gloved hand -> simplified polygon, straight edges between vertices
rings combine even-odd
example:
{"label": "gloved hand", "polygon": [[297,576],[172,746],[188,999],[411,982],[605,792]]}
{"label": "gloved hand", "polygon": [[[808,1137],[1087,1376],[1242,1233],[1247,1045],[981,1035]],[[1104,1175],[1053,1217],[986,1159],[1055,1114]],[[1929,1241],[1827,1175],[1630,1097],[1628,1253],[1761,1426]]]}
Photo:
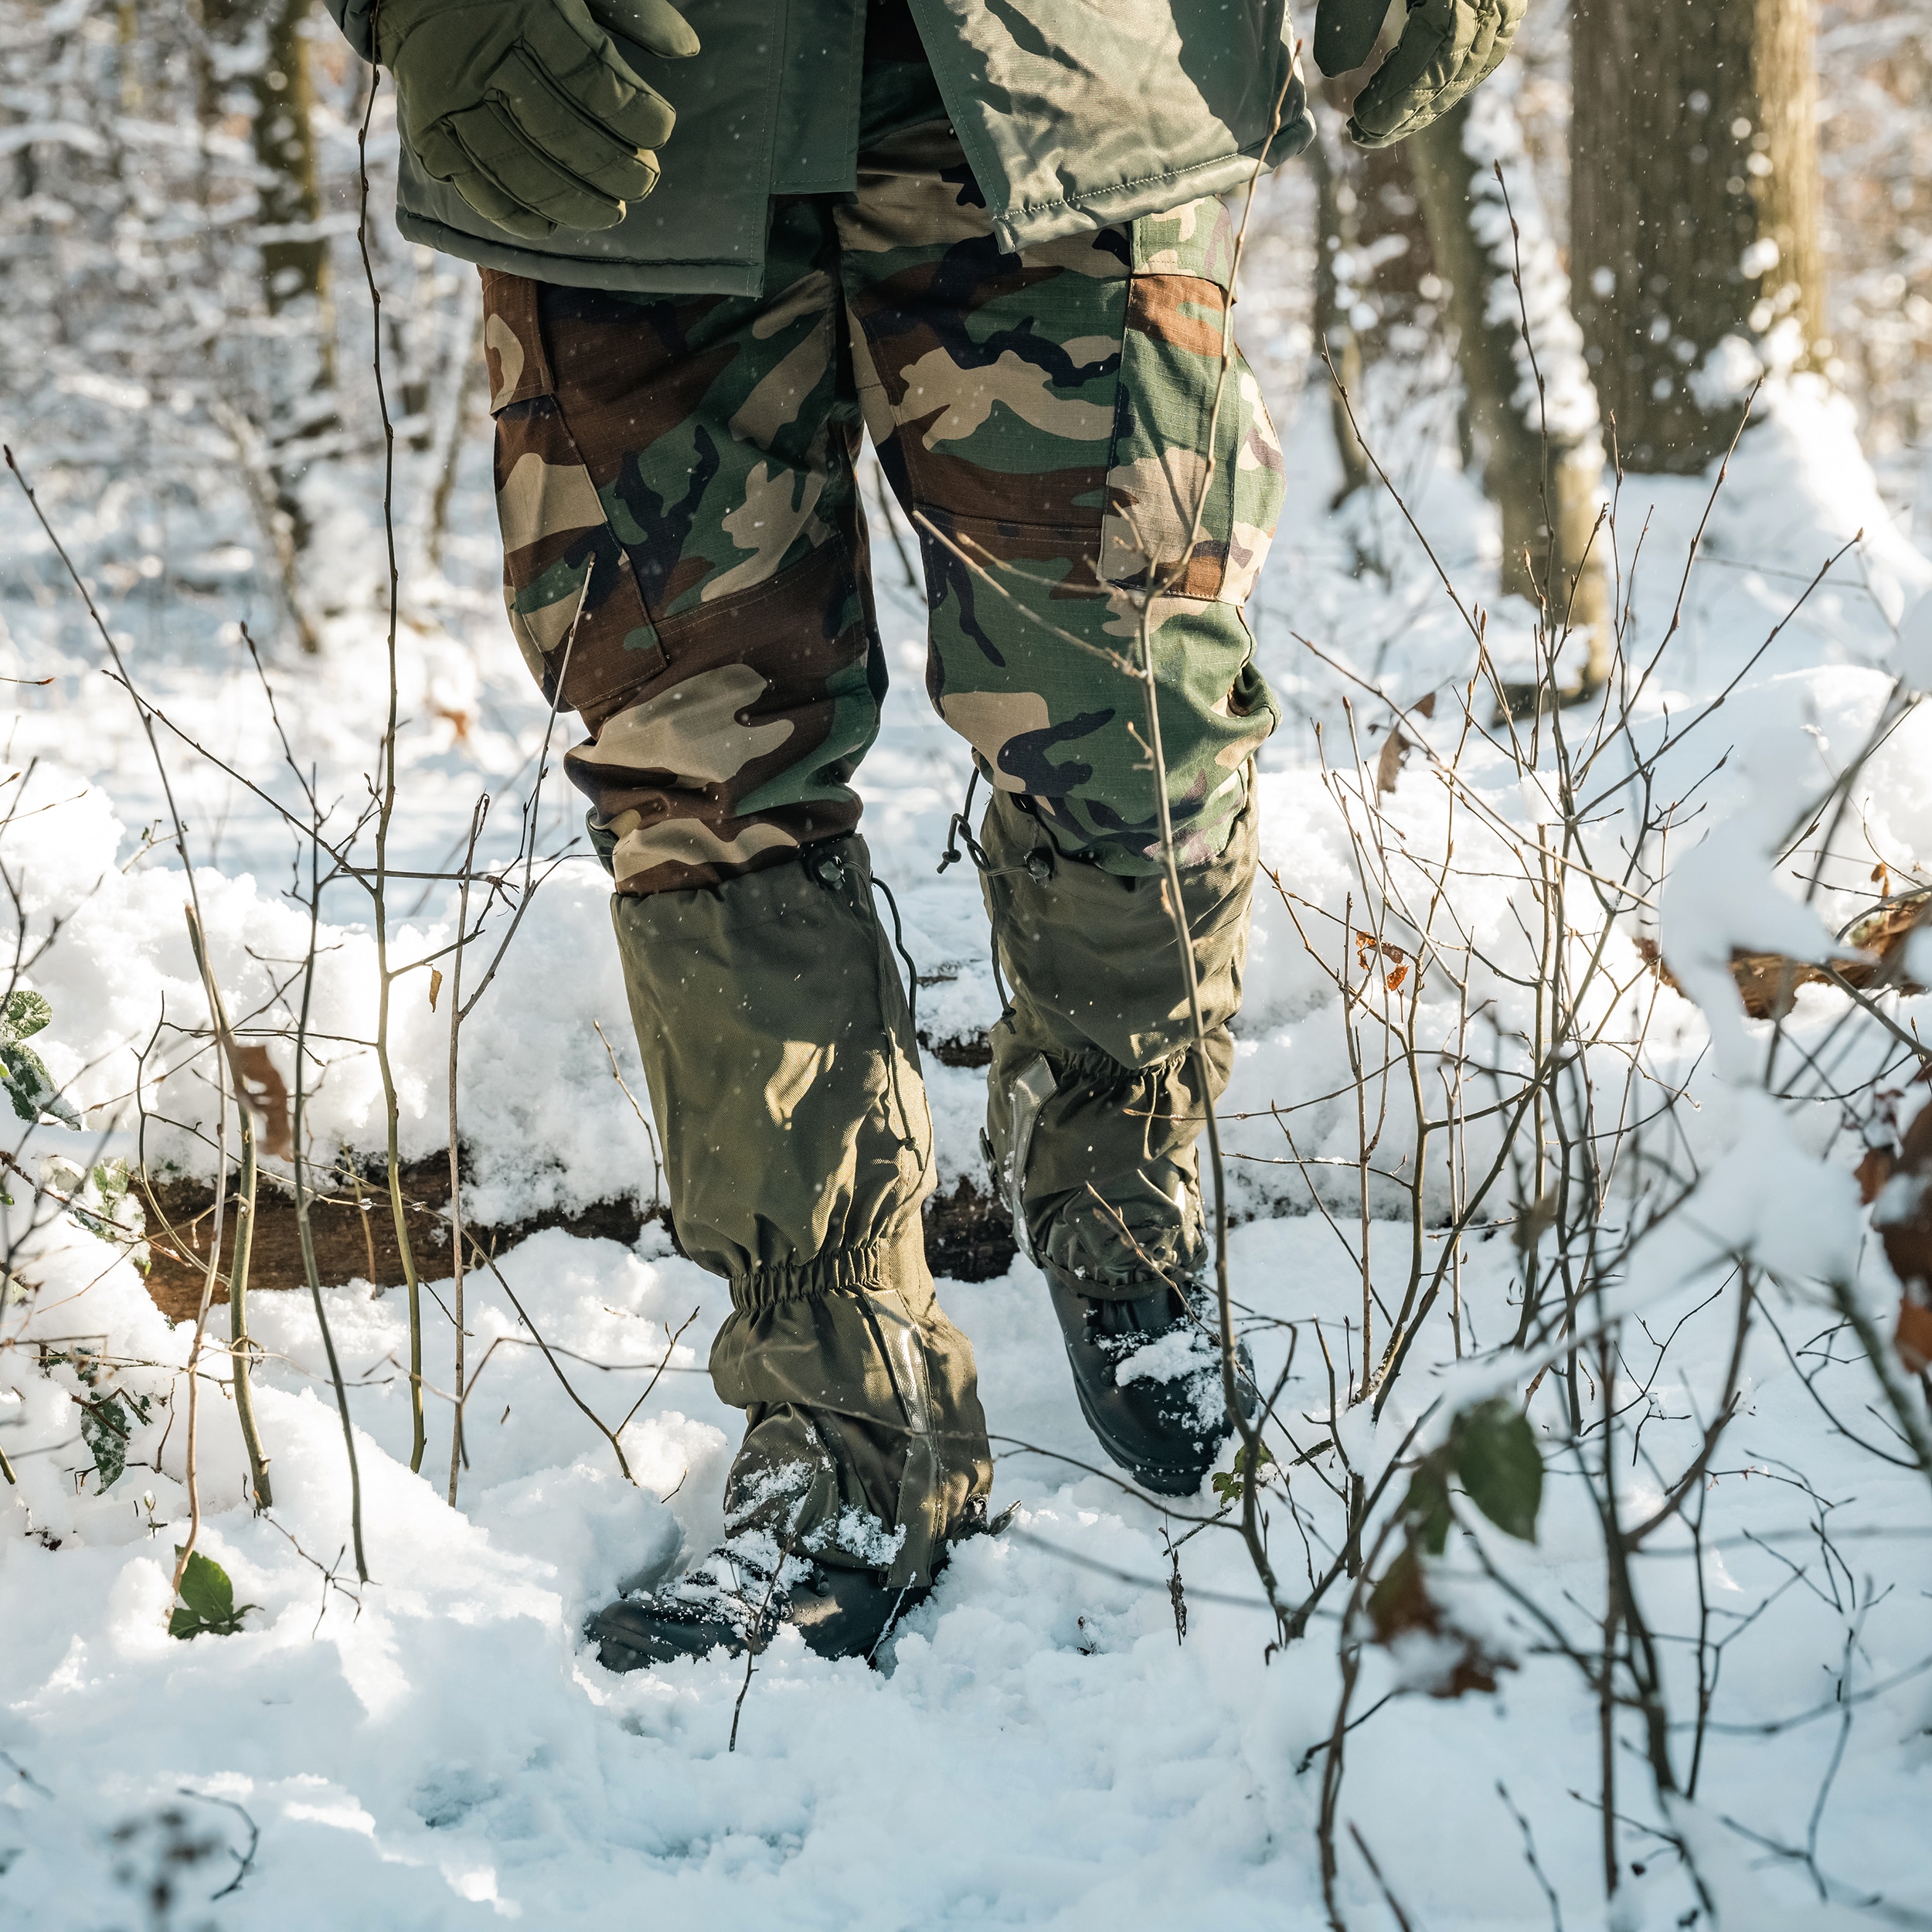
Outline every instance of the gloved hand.
{"label": "gloved hand", "polygon": [[628,202],[648,196],[659,175],[655,151],[672,133],[675,111],[627,64],[607,35],[614,31],[663,58],[683,58],[699,52],[697,36],[668,0],[378,0],[376,17],[379,58],[396,79],[403,137],[428,175],[452,185],[484,219],[522,239],[543,240],[560,227],[596,230],[622,220]]}
{"label": "gloved hand", "polygon": [[[1357,96],[1347,132],[1359,145],[1372,149],[1390,145],[1427,126],[1452,107],[1502,62],[1522,17],[1527,0],[1411,0],[1400,40]],[[1322,73],[1331,77],[1353,70],[1369,58],[1388,11],[1389,0],[1319,0],[1314,40],[1314,57]]]}

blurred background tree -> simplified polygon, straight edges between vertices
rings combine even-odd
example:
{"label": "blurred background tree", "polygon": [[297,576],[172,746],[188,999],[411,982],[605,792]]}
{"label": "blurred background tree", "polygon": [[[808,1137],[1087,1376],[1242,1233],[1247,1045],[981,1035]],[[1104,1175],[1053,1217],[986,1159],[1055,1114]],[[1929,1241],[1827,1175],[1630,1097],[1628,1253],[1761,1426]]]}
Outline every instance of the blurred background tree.
{"label": "blurred background tree", "polygon": [[[85,558],[110,596],[215,597],[260,634],[313,648],[332,613],[386,600],[386,573],[365,539],[380,493],[371,481],[383,443],[369,368],[369,308],[354,236],[359,197],[355,131],[369,100],[369,74],[311,0],[0,0],[0,317],[11,351],[0,364],[0,418],[55,500],[73,505]],[[451,502],[445,479],[481,371],[473,347],[478,301],[474,271],[403,242],[394,230],[393,103],[379,94],[370,146],[370,241],[384,295],[386,376],[403,454],[410,577],[426,599]]]}
{"label": "blurred background tree", "polygon": [[1818,109],[1812,0],[1573,0],[1573,73],[1589,83],[1574,88],[1571,138],[1572,223],[1579,318],[1624,462],[1632,469],[1684,473],[1702,470],[1732,439],[1757,352],[1777,367],[1808,367],[1830,356],[1820,243]]}

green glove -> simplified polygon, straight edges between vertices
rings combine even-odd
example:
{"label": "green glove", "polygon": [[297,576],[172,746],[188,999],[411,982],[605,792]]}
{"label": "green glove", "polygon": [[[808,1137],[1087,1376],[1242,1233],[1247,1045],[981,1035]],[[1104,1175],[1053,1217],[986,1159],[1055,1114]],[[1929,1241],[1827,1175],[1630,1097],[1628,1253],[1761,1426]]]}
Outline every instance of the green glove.
{"label": "green glove", "polygon": [[699,50],[696,33],[666,0],[379,0],[376,15],[379,56],[396,81],[403,137],[430,177],[451,183],[485,220],[522,239],[543,240],[559,228],[598,230],[622,220],[628,202],[649,194],[660,172],[654,151],[669,137],[675,117],[672,107],[630,68],[608,36],[614,31],[662,58],[685,58]]}
{"label": "green glove", "polygon": [[[1398,142],[1439,117],[1502,63],[1520,22],[1527,0],[1410,0],[1406,22],[1398,43],[1357,96],[1347,132],[1359,145],[1375,149]],[[1388,12],[1389,0],[1319,0],[1314,41],[1315,59],[1322,73],[1331,77],[1350,72],[1369,58]]]}

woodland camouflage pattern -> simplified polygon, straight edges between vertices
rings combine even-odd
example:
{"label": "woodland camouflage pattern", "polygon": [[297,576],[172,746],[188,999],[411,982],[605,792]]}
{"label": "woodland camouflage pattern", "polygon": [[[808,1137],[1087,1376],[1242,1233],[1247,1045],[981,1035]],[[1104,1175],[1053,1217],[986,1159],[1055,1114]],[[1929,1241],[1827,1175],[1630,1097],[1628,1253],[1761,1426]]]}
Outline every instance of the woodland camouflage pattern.
{"label": "woodland camouflage pattern", "polygon": [[[854,466],[866,433],[919,534],[929,607],[928,696],[971,748],[992,795],[978,858],[1014,1002],[995,1031],[989,1111],[995,1161],[1017,1179],[1027,1250],[1089,1295],[1145,1295],[1149,1266],[1193,1267],[1202,1247],[1194,1151],[1203,1096],[1226,1080],[1254,862],[1252,759],[1277,719],[1242,615],[1284,494],[1283,457],[1253,377],[1226,335],[1235,236],[1219,200],[1004,250],[903,12],[904,59],[875,44],[856,192],[777,200],[766,243],[767,294],[658,297],[567,287],[486,268],[484,306],[510,620],[534,675],[588,733],[566,757],[617,888],[612,910],[681,1243],[730,1285],[733,1311],[713,1345],[713,1381],[749,1424],[726,1489],[727,1523],[910,1587],[983,1512],[992,1472],[970,1346],[938,1307],[924,1259],[920,1210],[937,1179],[916,1041],[897,968],[876,917],[853,777],[878,731],[886,682]],[[1139,656],[1156,667],[1169,794],[1210,1039],[1197,1064],[1163,887]],[[1012,1094],[1022,1080],[1043,1099],[1016,1155]]]}
{"label": "woodland camouflage pattern", "polygon": [[[993,1032],[986,1147],[1022,1245],[1066,1298],[1137,1304],[1203,1255],[1195,1139],[1230,1067],[1255,862],[1253,757],[1278,721],[1243,616],[1285,494],[1281,449],[1230,327],[1236,243],[1223,196],[1305,146],[1313,131],[1281,0],[688,0],[701,49],[677,65],[668,183],[594,233],[548,227],[567,207],[507,235],[404,142],[398,205],[404,233],[480,264],[509,617],[532,675],[589,734],[566,757],[615,885],[612,914],[684,1251],[730,1283],[733,1310],[713,1346],[714,1385],[748,1420],[726,1491],[726,1527],[913,1587],[985,1514],[992,1468],[970,1345],[940,1309],[924,1256],[920,1208],[936,1183],[932,1132],[906,995],[878,921],[853,777],[878,733],[886,682],[855,468],[864,434],[918,535],[929,612],[927,691],[992,791],[975,857],[1012,996]],[[1171,812],[1206,1037],[1196,1046],[1166,894],[1161,808]],[[431,128],[509,127],[524,107],[491,49],[486,104],[436,98]],[[1156,683],[1168,796],[1157,793],[1140,667]],[[596,49],[600,71],[657,72],[621,36]],[[367,45],[372,0],[329,0],[353,42]]]}
{"label": "woodland camouflage pattern", "polygon": [[792,199],[774,213],[771,297],[648,300],[485,271],[485,319],[510,621],[532,672],[591,733],[568,757],[621,893],[689,889],[780,862],[857,823],[852,774],[876,734],[886,675],[873,618],[854,466],[863,413],[899,500],[920,526],[930,611],[928,694],[998,790],[1029,798],[1061,849],[1128,876],[1156,869],[1157,820],[1141,740],[1144,696],[1130,671],[1144,617],[1159,679],[1172,805],[1184,865],[1212,859],[1247,798],[1247,761],[1277,722],[1240,610],[1263,560],[1283,494],[1283,457],[1252,373],[1223,343],[1234,240],[1227,210],[1216,199],[1002,256],[956,141],[937,121],[896,131],[862,158],[857,196]]}

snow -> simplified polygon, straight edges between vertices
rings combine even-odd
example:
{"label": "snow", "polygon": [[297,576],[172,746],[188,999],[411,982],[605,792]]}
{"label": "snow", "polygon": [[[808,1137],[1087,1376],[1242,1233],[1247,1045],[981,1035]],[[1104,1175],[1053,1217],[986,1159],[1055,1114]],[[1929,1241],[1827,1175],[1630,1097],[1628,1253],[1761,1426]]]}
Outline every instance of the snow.
{"label": "snow", "polygon": [[1893,666],[1899,677],[1910,689],[1921,692],[1932,686],[1932,597],[1923,597],[1914,601],[1900,621],[1898,645],[1893,658]]}
{"label": "snow", "polygon": [[1600,440],[1597,399],[1584,356],[1582,333],[1573,316],[1567,270],[1549,226],[1514,106],[1521,77],[1519,67],[1507,64],[1470,97],[1462,146],[1474,171],[1468,185],[1472,230],[1495,270],[1486,297],[1485,325],[1520,325],[1525,314],[1536,353],[1534,365],[1519,332],[1513,351],[1518,381],[1512,402],[1532,431],[1545,431],[1558,447],[1578,447]]}
{"label": "snow", "polygon": [[1699,1005],[1711,1029],[1716,1069],[1726,1080],[1742,1083],[1753,1081],[1752,1043],[1730,967],[1733,951],[1773,953],[1809,963],[1828,961],[1840,949],[1815,908],[1781,888],[1774,872],[1779,852],[1790,832],[1796,777],[1801,799],[1828,778],[1817,740],[1804,731],[1767,729],[1747,748],[1733,767],[1750,789],[1747,800],[1676,861],[1661,895],[1660,928],[1665,961],[1686,992]]}
{"label": "snow", "polygon": [[[21,1928],[102,1927],[136,1919],[157,1874],[176,1887],[179,1923],[300,1931],[519,1921],[891,1928],[1010,1923],[1128,1928],[1323,1923],[1315,1847],[1345,1595],[1273,1655],[1260,1587],[1237,1537],[1205,1531],[1179,1548],[1189,1620],[1179,1638],[1169,1546],[1213,1502],[1165,1509],[1083,1466],[1097,1460],[1074,1404],[1056,1325],[1032,1269],[941,1288],[971,1338],[998,1453],[995,1504],[1017,1508],[957,1557],[873,1669],[808,1655],[788,1634],[746,1668],[725,1658],[617,1679],[579,1634],[617,1589],[668,1576],[720,1532],[720,1489],[740,1420],[713,1397],[703,1365],[727,1307],[723,1287],[648,1229],[634,1249],[551,1230],[498,1258],[580,1393],[614,1421],[664,1369],[625,1433],[628,1484],[488,1274],[470,1274],[469,1462],[459,1505],[446,1502],[450,1406],[430,1403],[431,1450],[410,1475],[404,1298],[348,1284],[324,1298],[356,1428],[370,1582],[346,1556],[349,1476],[315,1311],[304,1294],[252,1298],[275,1507],[243,1504],[246,1465],[231,1401],[204,1384],[201,1546],[252,1606],[240,1635],[169,1639],[168,1585],[183,1525],[187,1328],[168,1328],[130,1264],[67,1216],[9,1209],[0,1437],[19,1476],[0,1500],[0,1907]],[[1931,1679],[1923,1593],[1932,1585],[1923,1478],[1857,1449],[1808,1394],[1792,1359],[1755,1331],[1739,1413],[1712,1471],[1701,1549],[1680,1528],[1648,1546],[1640,1585],[1654,1627],[1693,1631],[1709,1602],[1729,1639],[1696,1801],[1651,1802],[1634,1754],[1621,1767],[1625,1881],[1603,1900],[1594,1693],[1483,1580],[1478,1549],[1560,1611],[1601,1605],[1600,1534],[1556,1402],[1559,1369],[1529,1409],[1550,1498],[1533,1548],[1478,1526],[1443,1577],[1458,1631],[1505,1660],[1498,1689],[1454,1700],[1403,1695],[1350,1733],[1340,1812],[1419,1925],[1540,1928],[1551,1921],[1517,1818],[1572,1927],[1665,1927],[1701,1907],[1666,1830],[1690,1846],[1726,1927],[1850,1923],[1847,1900],[1881,1892],[1900,1910],[1932,1911],[1920,1823]],[[1691,1209],[1634,1250],[1610,1311],[1626,1316],[1643,1455],[1620,1475],[1620,1506],[1637,1520],[1686,1464],[1723,1387],[1733,1319],[1715,1277],[1740,1252],[1770,1268],[1760,1291],[1835,1413],[1886,1442],[1869,1370],[1839,1338],[1819,1284],[1851,1276],[1874,1311],[1896,1292],[1854,1198],[1854,1149],[1832,1109],[1791,1116],[1762,1087],[1769,1028],[1745,1018],[1726,969],[1732,947],[1820,958],[1876,856],[1906,879],[1932,858],[1932,741],[1913,712],[1864,767],[1854,788],[1855,837],[1808,906],[1778,852],[1881,715],[1896,672],[1922,682],[1931,566],[1897,530],[1842,409],[1809,379],[1774,382],[1719,495],[1679,624],[1634,714],[1665,793],[1693,800],[1655,915],[1620,921],[1607,942],[1619,987],[1594,1019],[1614,1039],[1648,1013],[1655,1075],[1687,1094],[1679,1157],[1700,1176]],[[1361,981],[1362,922],[1412,954],[1400,871],[1376,872],[1359,835],[1362,769],[1372,774],[1386,715],[1295,638],[1412,706],[1444,694],[1413,732],[1456,757],[1468,631],[1389,512],[1359,498],[1329,511],[1337,471],[1320,396],[1285,425],[1293,498],[1257,604],[1264,664],[1289,714],[1262,760],[1264,881],[1227,1105],[1237,1304],[1303,1328],[1281,1407],[1313,1465],[1270,1495],[1271,1553],[1291,1601],[1340,1546],[1327,1440],[1370,1485],[1480,1393],[1519,1397],[1539,1366],[1510,1345],[1522,1260],[1506,1227],[1485,1223],[1463,1243],[1461,1330],[1430,1315],[1415,1359],[1381,1415],[1329,1412],[1313,1321],[1345,1383],[1359,1374],[1356,1098],[1335,973]],[[19,1158],[133,1152],[136,1082],[152,1115],[147,1153],[211,1171],[204,1002],[145,740],[16,505],[0,673],[56,681],[18,690],[1,850],[30,931],[58,939],[26,971],[54,1022],[36,1039],[81,1133],[43,1128]],[[460,1080],[472,1216],[503,1221],[648,1189],[649,1149],[592,1022],[641,1094],[600,872],[580,855],[547,878],[466,1030]],[[401,634],[403,803],[396,863],[436,870],[457,857],[478,790],[495,794],[485,860],[503,862],[528,794],[543,721],[487,586],[487,473],[466,468],[448,580]],[[917,606],[875,553],[897,692],[863,776],[872,851],[899,897],[934,1039],[971,1034],[997,1011],[970,866],[934,871],[964,787],[962,748],[920,700]],[[233,1012],[273,1036],[288,1017],[307,913],[287,895],[296,847],[284,819],[258,795],[167,740],[214,965]],[[226,612],[160,606],[138,580],[103,593],[145,695],[243,777],[293,809],[267,704]],[[1500,739],[1462,756],[1458,845],[1471,940],[1516,976],[1473,968],[1470,1002],[1503,1043],[1531,1026],[1534,927],[1503,861],[1560,815],[1547,764],[1526,780]],[[324,894],[311,1122],[321,1148],[372,1150],[381,1138],[372,943],[360,889]],[[386,701],[366,611],[334,619],[322,658],[270,666],[298,757],[352,815]],[[1624,478],[1623,584],[1647,652],[1665,635],[1711,479]],[[448,1007],[433,1012],[424,969],[400,982],[393,1047],[406,1157],[444,1145]],[[1496,536],[1452,454],[1421,444],[1413,507],[1444,566],[1484,601],[1495,581]],[[1372,1286],[1386,1300],[1408,1280],[1413,1131],[1397,1090],[1387,1109],[1366,1230]],[[151,1404],[105,1494],[78,1435],[90,1357]],[[981,1076],[928,1061],[942,1186],[978,1171]],[[1417,852],[1440,849],[1451,795],[1414,753],[1385,803]],[[1355,1713],[1439,1674],[1441,1645],[1416,1638],[1364,1652]],[[447,943],[455,909],[439,888],[403,900],[392,945],[401,961]],[[1353,1923],[1379,1922],[1381,1895],[1345,1830],[1339,1896]],[[60,499],[49,507],[83,545],[138,509]],[[1799,1862],[1774,1857],[1722,1821],[1801,1846],[1821,1801],[1816,1842],[1825,1903]],[[553,774],[537,816],[553,855],[577,836],[577,804]],[[1437,1153],[1424,1173],[1425,1240],[1437,1253],[1452,1178]],[[1425,990],[1419,1024],[1430,1044],[1454,1038],[1458,1002],[1444,982]],[[1287,1360],[1289,1329],[1257,1321],[1251,1342],[1264,1387]],[[1807,988],[1790,1023],[1816,1043],[1843,1010]],[[1636,940],[1651,935],[1702,1011],[1645,975]],[[1673,1712],[1695,1707],[1687,1649],[1668,1655]],[[433,1390],[447,1385],[449,1332],[433,1308]],[[1897,1004],[1902,1024],[1932,1022],[1923,998]]]}

